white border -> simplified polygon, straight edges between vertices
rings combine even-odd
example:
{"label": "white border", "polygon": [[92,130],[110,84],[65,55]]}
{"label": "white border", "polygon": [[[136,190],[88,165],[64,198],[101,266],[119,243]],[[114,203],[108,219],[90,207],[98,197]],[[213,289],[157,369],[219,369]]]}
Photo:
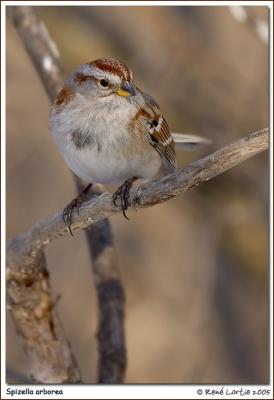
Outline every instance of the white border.
{"label": "white border", "polygon": [[[1,336],[1,389],[5,380],[6,370],[5,372],[6,358],[6,298],[5,277],[6,255],[6,117],[6,45],[6,12],[5,5],[1,2],[1,39],[2,37],[1,46],[1,312]],[[2,388],[1,391],[1,398],[3,398],[2,393]]]}
{"label": "white border", "polygon": [[270,359],[270,367],[269,369],[271,386],[273,391],[273,3],[270,9],[269,24],[269,55],[270,59],[269,80],[270,94],[269,108],[270,130],[270,148],[269,153],[270,157],[269,168],[270,169],[269,174],[270,181],[269,188],[270,192],[269,201],[270,199],[269,212],[270,210],[269,216],[270,220],[269,233],[269,275],[270,288],[269,305],[270,343],[269,349],[270,353],[269,357]]}
{"label": "white border", "polygon": [[[269,269],[270,285],[270,385],[253,386],[241,385],[34,385],[7,385],[5,381],[6,353],[6,327],[5,312],[1,313],[2,338],[1,343],[1,398],[26,399],[50,399],[54,398],[67,399],[101,399],[105,398],[114,399],[147,399],[151,398],[166,399],[172,398],[177,399],[192,399],[203,398],[218,399],[222,398],[229,399],[250,399],[273,398],[273,273],[272,269],[273,263],[273,227],[270,226],[270,265]],[[148,6],[152,5],[171,6],[185,5],[214,6],[268,6],[270,10],[270,40],[269,44],[270,52],[270,126],[271,130],[270,141],[270,221],[273,221],[273,137],[272,133],[273,125],[273,53],[272,49],[273,17],[273,5],[271,1],[161,1],[79,1],[75,2],[63,1],[1,1],[1,35],[2,39],[1,54],[1,133],[1,240],[1,258],[2,262],[1,269],[1,292],[2,310],[5,310],[5,255],[6,233],[6,189],[6,121],[5,117],[6,93],[6,44],[6,6],[19,5],[25,5],[42,6],[46,5],[55,6],[88,6],[111,6],[117,5],[124,6]],[[35,394],[36,389],[55,390],[63,390],[63,395],[54,397],[50,395],[39,395]],[[7,388],[14,390],[34,390],[34,395],[19,395],[7,396]],[[270,388],[270,395],[253,395],[254,390],[266,390]],[[206,394],[206,390],[216,390],[215,394]],[[234,390],[242,391],[235,395]],[[199,390],[203,390],[202,394],[197,394]],[[250,394],[242,395],[249,390]],[[224,394],[220,393],[223,388]]]}
{"label": "white border", "polygon": [[121,6],[181,6],[179,5],[186,6],[190,5],[194,6],[238,6],[236,5],[245,6],[267,6],[272,7],[272,1],[176,1],[172,0],[168,1],[145,1],[147,0],[141,1],[115,1],[69,1],[63,0],[65,1],[2,1],[8,6],[17,5],[21,5],[44,6],[44,5],[57,6]]}

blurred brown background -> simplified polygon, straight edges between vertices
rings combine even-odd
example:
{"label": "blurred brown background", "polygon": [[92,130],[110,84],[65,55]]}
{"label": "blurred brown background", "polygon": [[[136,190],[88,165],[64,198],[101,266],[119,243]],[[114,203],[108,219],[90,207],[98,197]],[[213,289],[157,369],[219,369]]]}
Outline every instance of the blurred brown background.
{"label": "blurred brown background", "polygon": [[[128,355],[127,383],[267,383],[268,376],[268,157],[266,153],[253,158],[198,188],[188,192],[183,196],[158,206],[130,214],[130,223],[120,215],[112,218],[121,273],[127,296],[126,331]],[[203,135],[212,139],[213,143],[194,152],[179,152],[178,157],[180,167],[242,136],[268,126],[268,50],[267,37],[268,7],[189,7],[78,7],[36,7],[59,48],[67,76],[82,63],[105,56],[121,59],[132,67],[136,84],[157,99],[172,130]],[[8,239],[29,229],[35,221],[62,209],[76,194],[73,178],[50,137],[47,126],[50,105],[41,84],[8,16],[7,35],[7,231]],[[97,320],[96,300],[84,234],[80,232],[75,236],[53,241],[46,251],[54,293],[61,296],[59,308],[66,332],[80,365],[84,382],[95,383],[97,354],[95,336]],[[24,374],[29,370],[21,344],[15,332],[12,321],[8,317],[8,367]]]}

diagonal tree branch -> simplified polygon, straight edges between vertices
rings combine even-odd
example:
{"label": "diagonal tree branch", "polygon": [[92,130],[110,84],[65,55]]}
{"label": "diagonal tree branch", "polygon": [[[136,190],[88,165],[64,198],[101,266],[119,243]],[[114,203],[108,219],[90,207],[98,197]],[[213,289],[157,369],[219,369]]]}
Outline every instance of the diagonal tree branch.
{"label": "diagonal tree branch", "polygon": [[[98,382],[105,383],[123,383],[126,365],[126,355],[124,329],[124,312],[125,300],[124,291],[120,280],[110,224],[108,220],[103,220],[98,224],[94,225],[91,230],[86,231],[89,250],[91,257],[98,301],[99,313],[98,339],[99,347],[98,374]],[[62,70],[59,53],[57,47],[51,38],[43,22],[37,15],[32,7],[26,6],[11,6],[14,24],[33,63],[49,97],[53,101],[61,88],[63,81]],[[38,345],[32,344],[33,326],[29,325],[27,331],[23,329],[20,306],[18,314],[12,306],[11,309],[13,317],[19,330],[24,337],[27,349],[31,350],[31,354],[39,353],[40,349]],[[41,248],[36,251],[35,257],[31,256],[33,263],[35,259],[35,273],[39,270],[43,271],[48,294],[51,297],[45,262],[42,266],[39,260],[44,259]],[[11,276],[15,274],[24,280],[21,275],[19,266],[29,266],[29,254],[18,264],[14,264],[14,257],[9,257],[8,263]],[[52,317],[51,306],[47,311],[54,327],[58,325],[59,329],[54,329],[60,344],[64,344],[65,340],[59,320]],[[52,360],[39,356],[40,369],[36,363],[33,372],[35,379],[42,380],[38,372],[42,367],[41,363],[43,360],[43,368],[47,368],[47,362],[52,363]],[[21,293],[25,301],[29,301],[32,296],[29,292]],[[83,189],[79,180],[75,179],[79,193]],[[42,287],[36,287],[38,298],[41,294]],[[55,354],[56,362],[61,359],[59,354],[56,350]],[[47,336],[48,347],[53,337]],[[15,295],[14,291],[9,286],[11,296]],[[43,326],[36,326],[36,330],[41,331]],[[55,303],[51,299],[50,303]]]}
{"label": "diagonal tree branch", "polygon": [[[249,158],[268,149],[268,142],[269,128],[264,129],[251,134],[228,145],[182,169],[178,170],[174,173],[151,182],[136,188],[131,189],[129,202],[131,209],[137,210],[164,202],[187,191],[200,184],[209,180]],[[38,222],[25,234],[13,240],[9,244],[9,248],[12,252],[16,242],[16,253],[24,257],[33,253],[34,255],[56,238],[69,234],[63,220],[62,211],[56,214]],[[79,210],[79,216],[77,212],[73,214],[73,220],[72,229],[74,231],[92,226],[101,221],[121,211],[118,207],[114,206],[111,194],[106,193],[95,197],[92,194],[92,198],[84,203]]]}

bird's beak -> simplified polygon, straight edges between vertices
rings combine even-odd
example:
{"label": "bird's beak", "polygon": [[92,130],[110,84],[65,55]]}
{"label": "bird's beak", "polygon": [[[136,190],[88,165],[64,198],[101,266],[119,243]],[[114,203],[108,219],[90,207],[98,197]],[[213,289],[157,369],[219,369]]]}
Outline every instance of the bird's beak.
{"label": "bird's beak", "polygon": [[123,97],[134,96],[137,94],[136,91],[136,90],[133,84],[129,82],[123,82],[121,86],[117,92],[118,95]]}

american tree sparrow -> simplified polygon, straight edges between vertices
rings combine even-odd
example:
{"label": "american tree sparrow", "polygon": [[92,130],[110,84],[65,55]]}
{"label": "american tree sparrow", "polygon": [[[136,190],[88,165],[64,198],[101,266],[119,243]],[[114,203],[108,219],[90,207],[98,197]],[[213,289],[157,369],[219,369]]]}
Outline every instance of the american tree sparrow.
{"label": "american tree sparrow", "polygon": [[176,169],[175,141],[184,144],[195,144],[206,140],[194,135],[172,134],[154,99],[140,90],[133,82],[131,70],[122,62],[110,59],[98,59],[84,64],[69,77],[52,105],[49,122],[50,131],[68,165],[77,176],[89,184],[84,191],[65,208],[63,214],[65,222],[71,234],[71,222],[73,209],[80,206],[92,184],[97,183],[121,185],[113,196],[114,205],[120,198],[123,214],[127,218],[125,212],[128,207],[129,191],[134,181],[138,179],[148,180],[152,177],[163,167],[165,173],[170,173]]}

